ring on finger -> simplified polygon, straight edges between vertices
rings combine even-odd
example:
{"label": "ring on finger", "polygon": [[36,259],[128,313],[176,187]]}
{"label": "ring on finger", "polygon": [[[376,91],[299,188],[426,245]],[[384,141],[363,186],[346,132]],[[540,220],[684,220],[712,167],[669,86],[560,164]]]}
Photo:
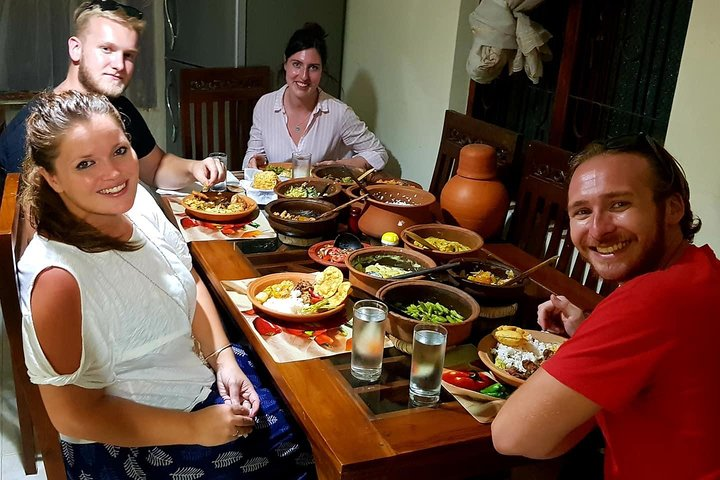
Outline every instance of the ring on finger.
{"label": "ring on finger", "polygon": [[238,437],[240,434],[239,428],[238,430],[236,427],[234,434],[231,436],[236,437]]}

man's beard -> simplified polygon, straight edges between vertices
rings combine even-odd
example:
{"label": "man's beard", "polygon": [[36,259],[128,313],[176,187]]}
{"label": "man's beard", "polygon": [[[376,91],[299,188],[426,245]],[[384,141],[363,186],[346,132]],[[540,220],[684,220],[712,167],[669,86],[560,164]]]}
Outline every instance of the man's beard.
{"label": "man's beard", "polygon": [[121,95],[127,85],[119,85],[103,86],[92,77],[87,70],[81,61],[79,65],[78,79],[80,83],[86,91],[102,94],[111,98],[115,98]]}

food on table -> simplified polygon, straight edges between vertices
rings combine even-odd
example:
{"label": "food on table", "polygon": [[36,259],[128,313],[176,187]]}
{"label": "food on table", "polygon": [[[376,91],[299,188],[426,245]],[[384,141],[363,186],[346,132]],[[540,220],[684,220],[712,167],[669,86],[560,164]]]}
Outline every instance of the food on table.
{"label": "food on table", "polygon": [[319,248],[316,253],[318,257],[322,260],[335,263],[344,263],[345,259],[349,253],[353,251],[352,249],[343,249],[335,246],[331,244],[327,244]]}
{"label": "food on table", "polygon": [[315,217],[309,215],[297,214],[290,214],[287,210],[283,210],[281,213],[275,212],[273,214],[278,217],[287,220],[291,220],[305,222],[316,221]]}
{"label": "food on table", "polygon": [[288,178],[292,178],[292,170],[291,168],[278,165],[269,164],[263,170],[273,172],[278,176],[280,176]]}
{"label": "food on table", "polygon": [[276,186],[279,181],[278,175],[275,172],[266,170],[267,171],[262,171],[255,174],[252,185],[254,189],[265,190],[272,190]]}
{"label": "food on table", "polygon": [[466,319],[455,310],[447,307],[437,302],[423,301],[419,301],[403,308],[403,312],[409,316],[422,322],[437,323],[460,323]]}
{"label": "food on table", "polygon": [[336,267],[331,266],[317,274],[313,283],[306,281],[295,282],[287,280],[268,286],[254,297],[266,308],[283,313],[298,314],[310,314],[325,310],[332,310],[344,302],[350,290],[350,283],[343,281],[342,272]]}
{"label": "food on table", "polygon": [[452,385],[462,388],[478,392],[496,383],[496,381],[486,373],[473,370],[445,370],[442,375],[442,380]]}
{"label": "food on table", "polygon": [[503,385],[499,383],[494,384],[489,386],[479,391],[482,394],[503,399],[509,398],[510,393],[507,388]]}
{"label": "food on table", "polygon": [[263,336],[272,336],[281,333],[282,329],[278,326],[265,320],[260,317],[257,317],[253,320],[253,324],[258,332]]}
{"label": "food on table", "polygon": [[316,198],[320,196],[319,192],[314,186],[310,185],[306,182],[304,182],[300,185],[294,185],[287,189],[284,193],[285,197],[298,198]]}
{"label": "food on table", "polygon": [[338,289],[338,288],[343,281],[343,273],[336,267],[328,267],[316,277],[316,280],[314,288],[315,293],[323,297],[328,297],[334,294]]}
{"label": "food on table", "polygon": [[373,181],[374,184],[399,185],[406,185],[407,182],[404,181],[400,179],[389,178],[385,178],[383,179],[378,179]]}
{"label": "food on table", "polygon": [[[432,245],[437,250],[448,253],[456,253],[468,251],[471,249],[460,242],[447,240],[440,238],[431,236],[429,237],[424,237],[424,240]],[[423,245],[415,240],[414,245],[422,248]]]}
{"label": "food on table", "polygon": [[470,273],[467,277],[467,279],[473,282],[488,285],[494,285],[499,286],[503,285],[507,282],[515,277],[514,271],[509,269],[505,271],[506,278],[501,278],[489,271],[481,270]]}
{"label": "food on table", "polygon": [[[536,339],[529,333],[517,327],[502,326],[497,328],[493,335],[498,341],[497,345],[490,352],[495,355],[494,364],[511,375],[521,379],[527,379],[540,367],[542,363],[553,355],[561,347],[559,343],[542,342]],[[520,339],[517,344],[513,344],[517,338],[517,334],[520,334]],[[506,342],[510,339],[511,345],[501,342],[500,338]],[[500,334],[496,335],[499,330]]]}
{"label": "food on table", "polygon": [[391,278],[400,274],[414,272],[422,269],[424,267],[412,259],[403,255],[386,253],[378,253],[376,254],[368,254],[355,256],[352,261],[352,267],[365,274],[379,278]]}
{"label": "food on table", "polygon": [[519,327],[504,325],[496,328],[491,335],[500,343],[509,346],[518,346],[528,341],[530,336],[526,331]]}
{"label": "food on table", "polygon": [[397,234],[395,232],[389,231],[390,232],[385,232],[381,237],[381,243],[382,245],[391,246],[397,246],[399,243],[399,238]]}
{"label": "food on table", "polygon": [[348,184],[353,183],[353,180],[351,176],[338,177],[333,175],[326,175],[322,177],[333,181],[339,182],[344,184]]}
{"label": "food on table", "polygon": [[369,275],[385,279],[391,278],[400,275],[409,273],[413,270],[404,269],[399,267],[384,265],[378,263],[366,266],[364,271]]}
{"label": "food on table", "polygon": [[183,200],[183,204],[189,208],[207,213],[220,214],[231,214],[242,213],[248,209],[248,205],[244,200],[241,195],[235,194],[229,198],[225,196],[219,196],[213,199],[204,192],[193,191],[191,195],[187,197]]}

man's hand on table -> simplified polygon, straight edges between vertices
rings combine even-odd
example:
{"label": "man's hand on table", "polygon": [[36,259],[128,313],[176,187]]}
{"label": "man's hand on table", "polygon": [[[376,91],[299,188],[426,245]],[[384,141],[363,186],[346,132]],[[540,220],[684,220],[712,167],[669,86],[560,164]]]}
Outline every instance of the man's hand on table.
{"label": "man's hand on table", "polygon": [[573,304],[565,296],[558,296],[551,294],[550,300],[543,303],[538,306],[538,323],[542,329],[550,332],[562,334],[566,332],[568,336],[573,336],[576,330],[585,319],[585,315],[581,309]]}

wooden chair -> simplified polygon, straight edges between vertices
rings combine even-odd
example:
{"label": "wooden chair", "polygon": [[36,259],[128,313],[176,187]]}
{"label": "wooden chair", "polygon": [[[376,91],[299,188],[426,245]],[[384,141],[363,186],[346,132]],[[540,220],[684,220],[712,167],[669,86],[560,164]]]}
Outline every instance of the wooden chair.
{"label": "wooden chair", "polygon": [[522,176],[508,236],[509,241],[539,259],[543,259],[560,254],[556,268],[588,287],[604,295],[610,293],[617,285],[613,282],[604,282],[600,285],[600,278],[578,253],[571,241],[569,233],[569,221],[567,209],[567,178],[572,152],[537,141],[530,141],[523,149],[520,156],[522,160]]}
{"label": "wooden chair", "polygon": [[9,343],[21,439],[21,459],[25,473],[29,475],[37,473],[35,455],[41,453],[48,480],[58,480],[66,478],[58,433],[50,421],[41,399],[38,387],[30,382],[24,360],[22,336],[22,319],[19,300],[17,277],[17,263],[34,233],[16,202],[19,189],[19,173],[10,173],[6,178],[0,210],[0,302]]}
{"label": "wooden chair", "polygon": [[496,148],[498,159],[498,176],[506,186],[510,194],[510,198],[514,198],[520,176],[519,164],[516,160],[516,151],[520,139],[520,135],[512,131],[457,112],[452,110],[446,110],[440,145],[434,171],[429,189],[438,199],[444,184],[457,172],[459,152],[463,146],[473,143],[487,144]]}
{"label": "wooden chair", "polygon": [[270,90],[271,73],[268,66],[257,67],[225,68],[206,68],[184,69],[180,71],[180,111],[183,154],[187,158],[202,159],[212,152],[222,151],[228,154],[228,169],[239,170],[246,150],[252,124],[252,116],[254,107],[259,98]]}

